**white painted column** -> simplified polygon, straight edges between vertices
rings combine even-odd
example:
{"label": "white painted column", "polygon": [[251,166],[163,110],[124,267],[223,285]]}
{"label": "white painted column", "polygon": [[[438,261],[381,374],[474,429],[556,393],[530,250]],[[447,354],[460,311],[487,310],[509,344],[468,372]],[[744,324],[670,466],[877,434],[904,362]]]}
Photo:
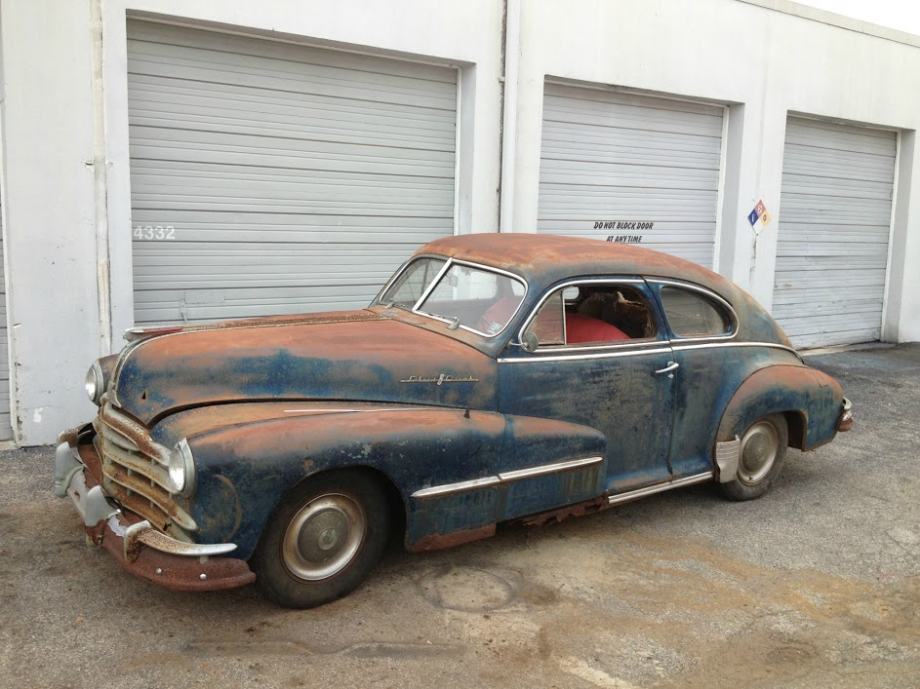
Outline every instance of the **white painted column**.
{"label": "white painted column", "polygon": [[94,410],[83,389],[81,373],[101,354],[95,217],[92,76],[92,56],[90,4],[49,0],[4,0],[2,4],[3,95],[4,243],[6,252],[8,288],[7,300],[12,371],[12,422],[16,441],[24,446],[54,442],[59,432],[91,416]]}
{"label": "white painted column", "polygon": [[897,177],[896,197],[894,201],[893,230],[890,245],[890,256],[886,306],[882,329],[882,340],[894,342],[920,342],[920,148],[915,131],[901,132]]}

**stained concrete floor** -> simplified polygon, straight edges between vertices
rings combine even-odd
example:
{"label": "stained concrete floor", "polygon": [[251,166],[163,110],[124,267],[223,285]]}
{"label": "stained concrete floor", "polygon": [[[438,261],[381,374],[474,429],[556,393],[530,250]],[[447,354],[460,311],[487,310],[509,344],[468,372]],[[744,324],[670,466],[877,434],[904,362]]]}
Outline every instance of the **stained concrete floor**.
{"label": "stained concrete floor", "polygon": [[855,404],[856,429],[813,453],[791,451],[780,482],[764,499],[746,503],[724,502],[712,486],[696,486],[543,529],[507,528],[491,540],[421,557],[393,551],[367,584],[346,599],[313,611],[282,610],[263,600],[254,588],[211,594],[182,594],[163,590],[125,575],[105,552],[84,547],[81,527],[69,503],[49,495],[52,449],[38,448],[0,453],[0,687],[56,689],[67,687],[411,687],[720,688],[920,688],[920,345],[815,356],[809,362],[838,376]]}

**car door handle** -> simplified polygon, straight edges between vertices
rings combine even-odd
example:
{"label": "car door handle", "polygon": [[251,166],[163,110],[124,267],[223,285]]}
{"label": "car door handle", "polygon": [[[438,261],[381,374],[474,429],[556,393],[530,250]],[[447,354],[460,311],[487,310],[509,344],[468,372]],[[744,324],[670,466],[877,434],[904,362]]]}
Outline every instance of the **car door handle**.
{"label": "car door handle", "polygon": [[674,361],[670,361],[666,367],[656,370],[655,369],[655,374],[659,374],[670,373],[679,368],[680,364]]}

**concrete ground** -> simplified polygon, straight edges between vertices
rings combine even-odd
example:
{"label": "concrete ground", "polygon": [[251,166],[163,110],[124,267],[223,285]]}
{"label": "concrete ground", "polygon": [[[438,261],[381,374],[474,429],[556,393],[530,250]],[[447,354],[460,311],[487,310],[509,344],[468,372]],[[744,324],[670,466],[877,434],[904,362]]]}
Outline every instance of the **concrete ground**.
{"label": "concrete ground", "polygon": [[311,611],[280,610],[261,598],[255,588],[213,594],[175,594],[127,576],[104,552],[85,547],[79,522],[69,503],[49,494],[52,453],[48,447],[0,454],[0,686],[20,689],[78,687],[411,687],[720,688],[920,688],[920,345],[813,356],[811,363],[838,376],[855,404],[855,430],[809,455],[791,451],[781,480],[764,499],[746,503],[724,502],[713,486],[699,486],[645,499],[604,513],[540,529],[510,528],[481,543],[423,556],[392,552],[368,583],[345,600]]}

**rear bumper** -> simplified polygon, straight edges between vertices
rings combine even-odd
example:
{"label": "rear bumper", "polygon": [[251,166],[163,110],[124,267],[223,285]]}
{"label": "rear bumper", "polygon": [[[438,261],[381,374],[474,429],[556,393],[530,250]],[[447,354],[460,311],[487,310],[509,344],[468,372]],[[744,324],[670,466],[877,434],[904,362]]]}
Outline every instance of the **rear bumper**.
{"label": "rear bumper", "polygon": [[852,414],[852,404],[850,400],[843,397],[842,408],[838,419],[837,428],[838,432],[844,432],[849,431],[852,427],[854,422],[854,418]]}
{"label": "rear bumper", "polygon": [[79,444],[74,432],[56,449],[54,492],[59,497],[70,497],[83,522],[89,541],[108,550],[121,566],[133,575],[174,590],[195,591],[228,589],[246,585],[255,580],[255,575],[244,560],[222,556],[236,549],[235,544],[194,544],[176,540],[154,529],[148,522],[122,510],[104,491],[90,467],[99,467],[99,459],[92,444]]}

